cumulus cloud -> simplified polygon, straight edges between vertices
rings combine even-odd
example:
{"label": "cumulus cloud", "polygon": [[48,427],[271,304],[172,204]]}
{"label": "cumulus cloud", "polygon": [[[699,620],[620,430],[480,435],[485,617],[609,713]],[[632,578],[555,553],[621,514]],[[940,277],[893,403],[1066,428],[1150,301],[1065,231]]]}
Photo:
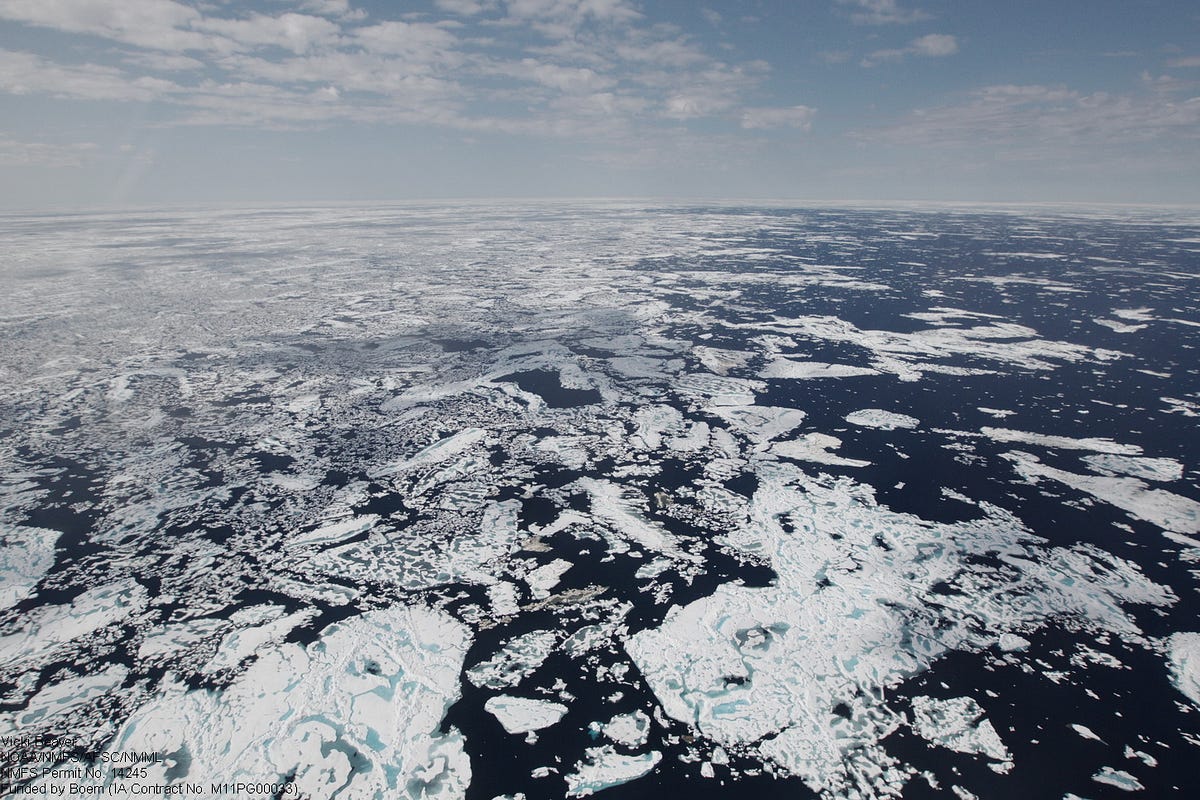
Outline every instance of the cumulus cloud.
{"label": "cumulus cloud", "polygon": [[229,19],[207,18],[193,22],[194,28],[217,34],[241,47],[274,46],[289,50],[294,53],[304,53],[316,46],[333,42],[339,34],[340,26],[323,17],[293,13],[286,13],[276,17],[258,14],[242,19]]}
{"label": "cumulus cloud", "polygon": [[492,0],[435,0],[435,6],[442,11],[463,16],[473,16],[494,8],[497,4]]}
{"label": "cumulus cloud", "polygon": [[1062,158],[1066,152],[1077,156],[1081,149],[1153,141],[1176,135],[1194,135],[1200,128],[1200,97],[1177,99],[1167,94],[1150,91],[1144,94],[1082,93],[1060,86],[1034,85],[994,85],[971,91],[964,103],[919,110],[891,125],[854,134],[858,139],[944,148],[974,146],[983,143],[1022,151],[1031,157]]}
{"label": "cumulus cloud", "polygon": [[932,57],[942,57],[955,54],[959,50],[957,39],[953,35],[941,34],[929,34],[912,40],[905,48],[891,49],[882,49],[873,52],[862,60],[861,65],[865,67],[872,67],[884,62],[901,60],[909,56]]}
{"label": "cumulus cloud", "polygon": [[89,34],[148,48],[167,50],[207,49],[211,43],[209,38],[198,32],[185,29],[192,23],[201,19],[200,12],[189,6],[172,0],[123,0],[117,3],[106,0],[0,0],[0,18],[73,33]]}
{"label": "cumulus cloud", "polygon": [[922,11],[915,9],[907,9],[900,7],[896,0],[838,0],[840,5],[850,7],[854,9],[850,14],[851,20],[857,24],[877,25],[896,24],[906,24],[926,19],[930,16]]}
{"label": "cumulus cloud", "polygon": [[744,129],[765,129],[789,127],[807,131],[811,128],[816,109],[803,105],[788,107],[762,108],[747,108],[743,110],[740,126]]}
{"label": "cumulus cloud", "polygon": [[172,82],[147,76],[132,77],[115,68],[94,64],[60,65],[28,52],[0,50],[0,91],[16,94],[48,94],[55,97],[90,100],[143,101],[154,100],[182,88]]}
{"label": "cumulus cloud", "polygon": [[0,136],[0,166],[34,166],[59,168],[82,166],[86,157],[97,149],[97,145],[89,143],[54,144],[42,142],[23,142]]}
{"label": "cumulus cloud", "polygon": [[[301,0],[276,13],[235,11],[225,3],[193,4],[171,0],[0,0],[0,19],[110,39],[107,64],[59,63],[38,53],[0,53],[0,92],[111,101],[164,103],[163,116],[175,123],[290,128],[314,127],[334,121],[443,125],[466,131],[492,131],[630,142],[657,130],[686,129],[692,121],[718,117],[740,121],[745,130],[809,127],[811,111],[804,107],[740,109],[770,69],[763,61],[721,61],[676,27],[653,23],[629,0],[434,0],[435,13],[371,19],[350,0]],[[56,55],[70,62],[70,49]]]}

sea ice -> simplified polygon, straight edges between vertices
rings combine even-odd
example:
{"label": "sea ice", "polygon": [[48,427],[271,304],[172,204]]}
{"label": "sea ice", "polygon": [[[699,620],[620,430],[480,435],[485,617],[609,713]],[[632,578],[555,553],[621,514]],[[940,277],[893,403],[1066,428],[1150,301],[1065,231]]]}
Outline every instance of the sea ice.
{"label": "sea ice", "polygon": [[466,677],[476,686],[497,689],[517,685],[523,678],[536,670],[549,656],[561,638],[561,632],[540,629],[511,639],[490,658],[477,664],[466,671]]}
{"label": "sea ice", "polygon": [[546,728],[558,722],[568,711],[566,706],[556,702],[505,695],[490,698],[485,704],[485,709],[495,717],[509,734],[526,733]]}
{"label": "sea ice", "polygon": [[131,751],[166,754],[168,763],[148,765],[141,789],[187,780],[249,781],[248,797],[265,799],[272,796],[269,784],[292,780],[300,794],[325,798],[339,792],[347,796],[461,800],[472,775],[461,735],[454,729],[440,733],[442,716],[459,695],[459,673],[470,638],[466,628],[442,612],[419,606],[395,606],[348,619],[329,627],[308,648],[292,643],[278,645],[263,653],[226,688],[220,691],[164,689],[161,696],[133,713],[109,744],[105,754]]}
{"label": "sea ice", "polygon": [[55,545],[60,535],[57,531],[36,527],[4,525],[0,532],[0,609],[9,608],[32,594],[38,583],[54,564],[55,556]]}
{"label": "sea ice", "polygon": [[847,422],[856,425],[884,430],[893,430],[899,428],[915,428],[920,424],[918,419],[910,416],[879,409],[864,409],[847,414],[845,418]]}
{"label": "sea ice", "polygon": [[568,786],[567,797],[585,797],[607,788],[623,784],[640,778],[651,772],[661,759],[661,752],[651,751],[642,755],[630,756],[620,754],[610,744],[598,747],[588,748],[585,752],[585,758],[576,764],[574,773],[564,776]]}
{"label": "sea ice", "polygon": [[648,741],[650,721],[650,717],[640,710],[633,712],[614,716],[609,722],[602,726],[602,732],[611,740],[626,747],[633,748],[641,747]]}

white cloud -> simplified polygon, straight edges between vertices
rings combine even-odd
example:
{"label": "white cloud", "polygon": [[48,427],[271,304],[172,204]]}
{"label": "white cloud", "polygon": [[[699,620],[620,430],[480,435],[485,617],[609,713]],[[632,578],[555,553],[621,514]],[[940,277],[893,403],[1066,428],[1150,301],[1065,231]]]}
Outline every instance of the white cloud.
{"label": "white cloud", "polygon": [[0,51],[0,91],[16,94],[46,94],[56,97],[89,100],[146,101],[157,99],[181,88],[172,82],[146,76],[132,78],[116,68],[93,64],[63,65],[50,62],[34,54],[18,51]]}
{"label": "white cloud", "polygon": [[890,24],[906,24],[926,19],[930,16],[922,11],[915,9],[905,9],[900,7],[896,0],[838,0],[839,4],[857,9],[851,13],[851,20],[857,24],[881,25]]}
{"label": "white cloud", "polygon": [[435,0],[435,6],[439,9],[454,14],[465,16],[473,16],[495,8],[496,4],[494,0]]}
{"label": "white cloud", "polygon": [[323,16],[347,19],[361,19],[366,16],[366,12],[360,9],[352,9],[349,0],[303,0],[298,5],[299,10],[305,11]]}
{"label": "white cloud", "polygon": [[631,23],[642,18],[642,14],[625,0],[508,0],[506,7],[508,23],[527,24],[545,36],[556,39],[572,38],[588,21],[606,25],[619,25]]}
{"label": "white cloud", "polygon": [[683,67],[710,60],[697,46],[682,40],[639,41],[635,39],[619,44],[614,52],[621,58],[628,61],[649,63],[672,67]]}
{"label": "white cloud", "polygon": [[498,62],[491,69],[492,74],[502,75],[532,82],[567,93],[590,93],[609,88],[615,85],[617,81],[611,77],[602,75],[590,68],[561,66],[556,64],[540,62],[530,57],[517,62]]}
{"label": "white cloud", "polygon": [[0,136],[0,166],[10,167],[15,166],[68,167],[78,167],[83,165],[85,157],[96,150],[97,146],[93,143],[53,144],[42,142],[23,142]]}
{"label": "white cloud", "polygon": [[446,62],[452,59],[452,52],[457,44],[456,36],[444,29],[431,23],[409,23],[401,21],[386,21],[371,26],[358,28],[353,31],[352,38],[354,42],[370,52],[391,55],[402,55],[411,60],[425,63]]}
{"label": "white cloud", "polygon": [[958,51],[957,39],[953,35],[937,34],[929,34],[913,40],[910,46],[910,51],[917,55],[935,57],[946,56],[954,54]]}
{"label": "white cloud", "polygon": [[1096,152],[1108,146],[1160,140],[1178,134],[1195,140],[1200,124],[1200,98],[1176,99],[1162,92],[1149,91],[1144,94],[1081,93],[1059,86],[1029,85],[995,85],[972,91],[965,103],[916,111],[894,125],[854,134],[859,139],[897,144],[912,144],[939,148],[970,147],[986,144],[1031,158],[1077,158],[1084,151]]}
{"label": "white cloud", "polygon": [[959,48],[956,37],[944,34],[929,34],[912,40],[905,48],[891,49],[883,49],[872,52],[861,61],[861,65],[865,67],[872,67],[884,62],[901,60],[909,56],[934,57],[944,57],[957,53]]}
{"label": "white cloud", "polygon": [[1187,68],[1200,67],[1200,56],[1190,56],[1173,59],[1168,63],[1169,66],[1177,68]]}
{"label": "white cloud", "polygon": [[165,72],[190,71],[204,69],[206,65],[203,61],[187,56],[175,54],[150,51],[129,53],[121,57],[123,62],[156,71]]}
{"label": "white cloud", "polygon": [[193,27],[220,35],[243,47],[276,46],[298,54],[306,52],[318,45],[332,43],[341,31],[338,25],[323,17],[292,13],[286,13],[276,17],[258,14],[242,19],[229,19],[207,18],[192,23]]}
{"label": "white cloud", "polygon": [[183,29],[201,18],[200,12],[189,6],[170,0],[122,0],[116,3],[109,0],[0,0],[0,18],[75,33],[89,34],[152,49],[169,50],[207,49],[210,45],[209,38],[200,33]]}
{"label": "white cloud", "polygon": [[810,107],[801,105],[790,107],[760,108],[747,108],[742,111],[741,127],[745,129],[763,129],[789,127],[807,131],[811,129],[812,119],[816,110]]}

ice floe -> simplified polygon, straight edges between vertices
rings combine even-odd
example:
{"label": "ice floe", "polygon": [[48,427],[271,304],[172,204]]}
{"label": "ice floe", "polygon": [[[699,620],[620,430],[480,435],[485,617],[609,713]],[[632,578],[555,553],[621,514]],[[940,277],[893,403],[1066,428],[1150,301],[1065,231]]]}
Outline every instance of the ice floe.
{"label": "ice floe", "polygon": [[246,797],[263,798],[274,796],[270,784],[292,781],[299,793],[315,797],[345,796],[462,799],[472,776],[461,735],[453,728],[444,734],[439,730],[445,710],[459,695],[459,673],[469,639],[468,629],[443,613],[420,607],[397,606],[367,613],[329,627],[310,647],[284,643],[265,652],[225,689],[213,691],[164,688],[161,696],[134,712],[101,755],[130,751],[165,754],[164,761],[146,765],[147,777],[137,780],[145,788],[188,780],[247,782]]}
{"label": "ice floe", "polygon": [[816,433],[808,433],[791,440],[774,443],[769,451],[776,455],[797,460],[834,466],[857,467],[869,466],[871,462],[859,459],[846,458],[831,452],[840,448],[843,441],[839,438],[828,434]]}
{"label": "ice floe", "polygon": [[649,735],[650,719],[648,715],[639,710],[634,712],[614,716],[609,722],[600,727],[603,734],[614,742],[629,748],[637,748],[646,744]]}
{"label": "ice floe", "polygon": [[[1058,616],[1137,639],[1138,627],[1119,609],[1122,602],[1169,604],[1173,594],[1145,579],[1132,565],[1089,550],[1046,549],[1011,516],[985,504],[983,519],[950,525],[930,523],[877,506],[868,490],[847,480],[814,480],[800,471],[781,464],[760,466],[749,527],[728,536],[730,545],[767,556],[779,578],[776,586],[758,589],[724,585],[708,597],[670,611],[662,626],[629,637],[625,646],[669,716],[695,726],[700,733],[727,747],[754,748],[825,796],[836,797],[855,785],[885,794],[902,787],[909,773],[879,742],[904,722],[882,699],[883,691],[926,669],[949,650],[983,650],[1003,634],[1050,625]],[[996,552],[1016,571],[965,569],[971,553]],[[1002,751],[981,731],[978,745],[999,756]],[[951,594],[932,592],[945,580],[956,586]]]}
{"label": "ice floe", "polygon": [[466,676],[475,686],[497,689],[518,685],[524,677],[535,671],[549,656],[562,637],[559,631],[540,630],[521,635],[510,640],[490,658],[466,670]]}
{"label": "ice floe", "polygon": [[1172,678],[1176,688],[1200,708],[1200,633],[1190,632],[1173,633],[1167,640],[1167,653]]}
{"label": "ice floe", "polygon": [[1111,786],[1124,791],[1141,791],[1145,788],[1137,778],[1124,770],[1118,770],[1109,766],[1105,766],[1093,776],[1092,781]]}
{"label": "ice floe", "polygon": [[914,731],[927,741],[961,753],[980,754],[998,762],[1011,762],[1011,755],[1001,740],[994,727],[983,715],[984,711],[974,699],[969,697],[958,697],[943,700],[925,696],[912,697]]}
{"label": "ice floe", "polygon": [[568,711],[567,707],[560,703],[550,701],[506,695],[499,695],[488,700],[483,707],[497,719],[509,734],[527,733],[543,729],[557,723]]}
{"label": "ice floe", "polygon": [[1048,478],[1084,492],[1164,529],[1176,533],[1191,534],[1200,532],[1200,502],[1160,489],[1152,489],[1139,478],[1083,475],[1051,467],[1042,463],[1036,456],[1018,451],[1014,451],[1003,455],[1025,479],[1035,482],[1043,478]]}
{"label": "ice floe", "polygon": [[846,415],[845,420],[851,424],[883,430],[894,430],[898,428],[916,428],[921,423],[915,417],[879,409],[863,409]]}
{"label": "ice floe", "polygon": [[53,565],[55,558],[55,545],[60,535],[57,531],[36,527],[5,526],[0,531],[0,609],[11,607],[32,594],[40,580]]}
{"label": "ice floe", "polygon": [[803,379],[844,378],[880,374],[878,370],[872,368],[812,361],[798,361],[780,357],[773,360],[760,371],[760,377],[771,379]]}
{"label": "ice floe", "polygon": [[586,797],[602,790],[641,778],[653,770],[661,760],[661,752],[654,750],[640,755],[632,756],[620,754],[610,744],[586,749],[584,760],[577,763],[573,773],[565,776],[568,797]]}

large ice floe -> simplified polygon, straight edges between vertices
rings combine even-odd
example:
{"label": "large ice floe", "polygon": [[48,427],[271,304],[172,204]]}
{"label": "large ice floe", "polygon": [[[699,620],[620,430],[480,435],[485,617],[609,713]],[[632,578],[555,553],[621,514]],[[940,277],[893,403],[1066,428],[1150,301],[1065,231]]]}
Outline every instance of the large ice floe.
{"label": "large ice floe", "polygon": [[[754,750],[802,778],[814,790],[834,798],[867,786],[870,793],[898,796],[911,773],[880,742],[908,720],[887,698],[887,692],[954,650],[980,651],[1013,634],[1034,631],[1061,618],[1099,631],[1115,631],[1132,640],[1142,636],[1137,626],[1119,607],[1126,603],[1165,605],[1175,601],[1172,593],[1144,578],[1135,566],[1086,547],[1048,549],[1010,513],[985,505],[981,519],[958,524],[934,524],[878,506],[869,488],[845,479],[815,479],[793,467],[765,464],[758,469],[759,487],[751,503],[749,525],[727,537],[733,547],[769,558],[779,580],[767,589],[723,585],[711,596],[669,611],[662,626],[632,636],[625,645],[667,713],[727,747]],[[949,705],[927,699],[913,702],[916,732],[929,739],[940,728],[938,744],[1007,761],[1002,743],[970,697]],[[1000,560],[997,568],[970,569],[969,562],[986,555]]]}
{"label": "large ice floe", "polygon": [[[10,742],[73,740],[64,752],[7,751],[0,792],[178,796],[191,783],[251,786],[240,794],[329,800],[674,796],[880,798],[931,792],[962,798],[1016,796],[1034,784],[1049,797],[1197,795],[1194,750],[1200,743],[1200,500],[1196,429],[1200,304],[1193,259],[1200,221],[1182,212],[1033,209],[804,209],[532,204],[0,216],[0,332],[0,734]],[[155,757],[137,774],[112,769],[131,752]]]}
{"label": "large ice floe", "polygon": [[[465,627],[440,612],[421,607],[391,607],[331,626],[311,645],[284,644],[266,651],[225,689],[212,691],[164,687],[161,697],[136,711],[123,725],[96,763],[114,760],[114,755],[128,752],[161,754],[161,760],[149,766],[148,785],[195,780],[247,785],[246,797],[274,797],[278,787],[290,782],[296,792],[318,797],[407,798],[463,798],[472,773],[458,730],[439,731],[445,709],[458,697],[460,672],[469,636]],[[112,786],[123,782],[100,779],[94,785]]]}

